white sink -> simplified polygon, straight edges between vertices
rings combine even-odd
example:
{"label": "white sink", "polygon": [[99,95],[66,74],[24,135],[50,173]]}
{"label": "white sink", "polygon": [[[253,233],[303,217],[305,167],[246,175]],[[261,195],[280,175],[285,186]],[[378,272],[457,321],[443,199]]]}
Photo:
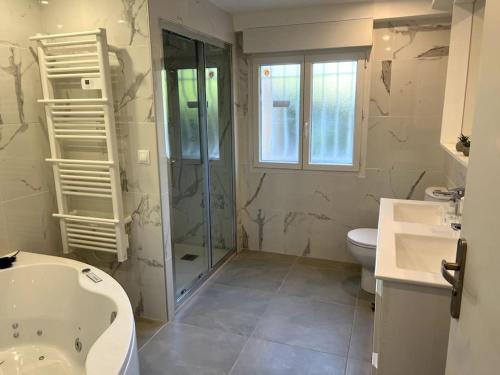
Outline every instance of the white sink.
{"label": "white sink", "polygon": [[416,285],[424,285],[442,288],[450,288],[450,284],[440,274],[441,261],[445,259],[449,262],[454,262],[456,255],[456,244],[461,232],[451,229],[450,222],[455,222],[450,213],[450,205],[447,201],[442,203],[436,202],[414,201],[381,198],[376,256],[375,279],[408,283]]}
{"label": "white sink", "polygon": [[448,261],[454,261],[456,252],[457,240],[454,238],[435,237],[400,233],[395,233],[396,266],[400,268],[416,271],[427,272],[439,274],[441,262],[444,258]]}
{"label": "white sink", "polygon": [[412,203],[395,203],[393,206],[393,213],[394,221],[435,225],[439,225],[443,224],[444,214],[443,206],[433,205],[423,205]]}

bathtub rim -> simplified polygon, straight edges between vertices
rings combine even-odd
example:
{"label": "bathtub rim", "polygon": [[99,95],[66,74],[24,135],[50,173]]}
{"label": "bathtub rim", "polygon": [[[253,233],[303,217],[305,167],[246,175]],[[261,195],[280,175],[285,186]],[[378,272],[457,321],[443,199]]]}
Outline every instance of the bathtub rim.
{"label": "bathtub rim", "polygon": [[[111,299],[116,305],[118,314],[111,325],[98,337],[89,350],[85,362],[85,374],[90,375],[113,374],[124,374],[137,348],[134,318],[129,298],[119,283],[109,275],[96,267],[76,260],[49,255],[21,251],[17,256],[17,260],[11,268],[0,270],[0,273],[7,272],[15,272],[16,269],[52,265],[65,266],[77,270],[78,284],[81,288],[91,293],[104,296]],[[80,271],[89,267],[102,281],[96,284]],[[7,257],[16,253],[12,252]]]}

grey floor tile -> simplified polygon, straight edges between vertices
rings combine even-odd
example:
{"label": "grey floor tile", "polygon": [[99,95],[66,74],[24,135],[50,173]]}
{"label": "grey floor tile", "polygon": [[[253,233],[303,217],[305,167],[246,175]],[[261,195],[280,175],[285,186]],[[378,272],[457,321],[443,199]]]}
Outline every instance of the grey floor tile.
{"label": "grey floor tile", "polygon": [[145,345],[140,354],[141,374],[146,375],[168,374],[173,375],[195,375],[228,374],[235,362],[247,339],[242,336],[223,332],[219,330],[215,330],[176,323],[171,323],[165,327],[150,341]]}
{"label": "grey floor tile", "polygon": [[290,264],[294,263],[298,258],[297,256],[285,254],[275,253],[259,251],[246,250],[239,253],[233,260],[246,259],[256,259]]}
{"label": "grey floor tile", "polygon": [[356,307],[351,339],[349,350],[349,359],[354,359],[371,362],[371,360],[373,349],[373,334],[374,314],[372,311],[370,302],[362,300],[358,300]]}
{"label": "grey floor tile", "polygon": [[138,348],[141,349],[144,344],[166,324],[165,322],[147,319],[145,318],[135,318],[135,324],[137,340]]}
{"label": "grey floor tile", "polygon": [[314,350],[320,351],[347,357],[354,312],[354,307],[344,304],[326,303],[300,297],[280,295],[272,300],[264,315],[259,322],[254,333],[254,337]]}
{"label": "grey floor tile", "polygon": [[238,359],[231,375],[324,375],[328,374],[337,375],[344,375],[346,363],[345,358],[338,356],[305,349],[257,339],[250,339]]}
{"label": "grey floor tile", "polygon": [[220,284],[212,284],[205,289],[202,293],[197,296],[184,308],[180,312],[176,318],[176,321],[207,328],[217,328],[227,332],[243,335],[250,335],[254,329],[260,316],[262,316],[272,297],[273,293],[255,289],[232,287]]}
{"label": "grey floor tile", "polygon": [[357,360],[349,360],[347,364],[347,368],[346,375],[371,375],[372,373],[372,367],[370,362],[363,361]]}
{"label": "grey floor tile", "polygon": [[236,257],[222,269],[220,273],[215,279],[216,283],[232,286],[250,288],[263,290],[271,292],[278,290],[289,270],[291,266],[295,261],[296,257],[278,254],[251,252],[246,251]]}
{"label": "grey floor tile", "polygon": [[280,293],[297,296],[305,297],[309,297],[315,300],[327,302],[336,302],[355,305],[360,288],[360,273],[356,268],[338,263],[336,267],[332,267],[324,268],[301,263],[295,263],[279,291]]}
{"label": "grey floor tile", "polygon": [[349,269],[353,271],[361,272],[361,268],[359,264],[341,262],[329,260],[315,258],[307,257],[299,257],[296,263],[303,264],[323,268],[336,268],[341,267]]}

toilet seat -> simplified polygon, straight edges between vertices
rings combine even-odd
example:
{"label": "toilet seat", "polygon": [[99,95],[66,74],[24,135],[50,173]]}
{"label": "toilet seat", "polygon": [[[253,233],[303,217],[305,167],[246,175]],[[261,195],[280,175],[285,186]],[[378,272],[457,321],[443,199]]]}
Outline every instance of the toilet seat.
{"label": "toilet seat", "polygon": [[377,242],[377,229],[369,228],[360,228],[349,231],[347,236],[349,241],[354,244],[358,246],[366,248],[375,250]]}

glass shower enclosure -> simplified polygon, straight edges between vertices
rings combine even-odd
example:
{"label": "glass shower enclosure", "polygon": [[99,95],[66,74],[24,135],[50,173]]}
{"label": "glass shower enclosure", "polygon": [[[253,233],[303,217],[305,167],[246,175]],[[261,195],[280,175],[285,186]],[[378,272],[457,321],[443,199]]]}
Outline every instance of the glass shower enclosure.
{"label": "glass shower enclosure", "polygon": [[176,296],[178,304],[193,291],[235,250],[235,213],[233,131],[231,89],[231,46],[223,43],[211,42],[163,30],[165,76],[165,105],[168,133],[168,143],[170,158],[170,172],[172,249],[174,262],[174,275]]}

